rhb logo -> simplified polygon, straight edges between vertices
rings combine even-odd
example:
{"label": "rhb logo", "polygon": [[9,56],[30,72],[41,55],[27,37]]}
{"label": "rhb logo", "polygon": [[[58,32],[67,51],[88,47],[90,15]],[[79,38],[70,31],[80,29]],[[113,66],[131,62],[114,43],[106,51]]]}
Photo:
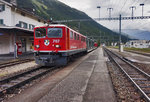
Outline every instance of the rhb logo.
{"label": "rhb logo", "polygon": [[48,40],[44,40],[44,43],[47,47],[50,43],[50,41]]}

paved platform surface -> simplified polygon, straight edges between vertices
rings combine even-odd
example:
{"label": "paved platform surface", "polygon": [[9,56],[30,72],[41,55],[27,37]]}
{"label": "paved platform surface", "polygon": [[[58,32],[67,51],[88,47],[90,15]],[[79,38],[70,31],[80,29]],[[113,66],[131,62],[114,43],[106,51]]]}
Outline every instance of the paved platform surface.
{"label": "paved platform surface", "polygon": [[19,58],[15,59],[13,54],[1,55],[0,56],[0,63],[3,63],[15,60],[29,59],[34,59],[34,54],[30,52],[31,53],[23,53],[22,55],[18,55],[18,57]]}
{"label": "paved platform surface", "polygon": [[117,49],[112,49],[111,47],[111,50],[115,51],[123,56],[128,59],[134,62],[146,64],[150,64],[150,56],[146,56],[144,55],[138,54],[131,52],[123,51],[125,52],[119,52],[119,50]]}
{"label": "paved platform surface", "polygon": [[110,102],[111,99],[111,102],[115,102],[115,97],[111,82],[105,62],[106,60],[107,59],[103,57],[103,54],[102,49],[99,48],[87,59],[77,67],[63,80],[56,86],[45,96],[38,101],[39,102]]}
{"label": "paved platform surface", "polygon": [[116,102],[115,94],[113,90],[112,84],[109,76],[107,68],[105,61],[108,59],[103,56],[102,48],[98,48],[98,49],[89,54],[81,59],[63,69],[52,76],[45,79],[38,83],[21,94],[9,100],[5,101],[6,102],[55,102]]}

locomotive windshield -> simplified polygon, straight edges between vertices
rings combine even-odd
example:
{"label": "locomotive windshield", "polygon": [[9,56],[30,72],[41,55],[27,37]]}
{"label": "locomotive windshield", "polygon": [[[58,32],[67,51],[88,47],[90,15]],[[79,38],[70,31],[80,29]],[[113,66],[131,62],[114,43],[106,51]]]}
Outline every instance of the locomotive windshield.
{"label": "locomotive windshield", "polygon": [[46,36],[46,29],[44,28],[37,28],[35,31],[35,37],[40,38],[45,38]]}
{"label": "locomotive windshield", "polygon": [[58,38],[62,37],[62,28],[48,28],[47,36],[50,38]]}

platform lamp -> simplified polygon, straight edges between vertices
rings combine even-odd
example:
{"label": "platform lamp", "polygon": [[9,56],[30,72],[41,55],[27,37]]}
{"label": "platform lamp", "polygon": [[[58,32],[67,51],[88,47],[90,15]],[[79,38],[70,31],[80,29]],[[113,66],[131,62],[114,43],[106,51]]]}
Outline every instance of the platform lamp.
{"label": "platform lamp", "polygon": [[140,4],[141,7],[142,5],[142,16],[143,18],[144,7],[144,3]]}

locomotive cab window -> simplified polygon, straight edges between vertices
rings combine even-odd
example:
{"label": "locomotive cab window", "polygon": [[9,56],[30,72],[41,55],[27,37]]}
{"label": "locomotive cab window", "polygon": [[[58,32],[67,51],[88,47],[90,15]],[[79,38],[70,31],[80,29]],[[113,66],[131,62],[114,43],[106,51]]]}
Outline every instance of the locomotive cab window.
{"label": "locomotive cab window", "polygon": [[40,38],[45,38],[46,36],[46,29],[44,28],[39,28],[35,29],[35,37]]}
{"label": "locomotive cab window", "polygon": [[48,28],[47,35],[49,38],[58,38],[62,37],[62,28]]}

